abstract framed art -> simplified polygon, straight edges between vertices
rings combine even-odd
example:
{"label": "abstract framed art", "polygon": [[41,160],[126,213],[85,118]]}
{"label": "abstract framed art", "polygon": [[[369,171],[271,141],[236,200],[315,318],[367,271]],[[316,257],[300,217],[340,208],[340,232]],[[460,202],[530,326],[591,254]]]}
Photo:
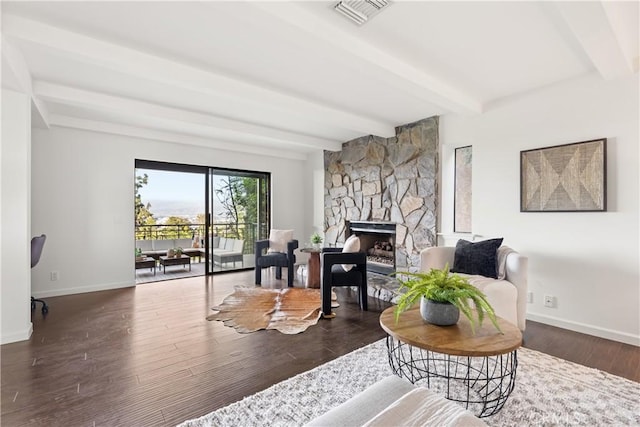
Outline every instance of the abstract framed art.
{"label": "abstract framed art", "polygon": [[459,147],[455,149],[455,164],[454,187],[454,232],[472,232],[471,220],[472,216],[472,146]]}
{"label": "abstract framed art", "polygon": [[606,138],[600,139],[522,151],[520,156],[521,176],[521,212],[582,212],[606,211]]}

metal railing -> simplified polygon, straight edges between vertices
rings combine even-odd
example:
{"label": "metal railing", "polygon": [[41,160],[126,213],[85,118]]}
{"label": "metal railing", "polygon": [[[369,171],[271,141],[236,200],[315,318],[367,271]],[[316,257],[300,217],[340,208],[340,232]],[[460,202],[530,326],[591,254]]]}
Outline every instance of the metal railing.
{"label": "metal railing", "polygon": [[[158,240],[181,239],[187,238],[194,239],[198,236],[203,240],[205,237],[205,224],[184,224],[176,225],[154,224],[152,225],[139,225],[135,227],[135,236],[136,240]],[[245,241],[243,253],[248,254],[253,253],[256,241],[260,237],[259,230],[266,230],[266,224],[248,223],[213,223],[211,226],[212,235],[228,238],[241,239]]]}

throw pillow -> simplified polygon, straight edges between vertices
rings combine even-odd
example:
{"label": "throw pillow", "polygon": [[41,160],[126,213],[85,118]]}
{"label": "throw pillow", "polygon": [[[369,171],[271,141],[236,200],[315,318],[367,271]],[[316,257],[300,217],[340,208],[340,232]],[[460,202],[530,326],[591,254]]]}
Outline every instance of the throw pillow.
{"label": "throw pillow", "polygon": [[[342,250],[343,253],[348,252],[359,252],[360,248],[360,242],[359,238],[355,235],[351,235],[346,241],[344,246]],[[352,264],[342,264],[342,268],[347,272],[351,270],[355,266]]]}
{"label": "throw pillow", "polygon": [[497,278],[497,251],[504,238],[497,238],[474,243],[461,239],[456,245],[454,257],[454,264],[450,271],[456,273],[463,273],[473,275],[481,275],[486,277]]}
{"label": "throw pillow", "polygon": [[270,232],[268,253],[276,253],[274,252],[287,253],[287,243],[293,239],[293,230],[283,230],[271,229]]}

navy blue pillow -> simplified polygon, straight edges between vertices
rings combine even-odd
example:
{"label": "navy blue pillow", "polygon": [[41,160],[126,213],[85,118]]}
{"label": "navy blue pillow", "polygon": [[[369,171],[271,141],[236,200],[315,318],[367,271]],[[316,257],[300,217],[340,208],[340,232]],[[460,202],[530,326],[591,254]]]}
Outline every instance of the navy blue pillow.
{"label": "navy blue pillow", "polygon": [[480,275],[497,279],[498,275],[497,266],[497,249],[502,245],[503,238],[496,238],[473,243],[462,239],[459,240],[456,245],[454,259],[454,264],[450,271],[457,273],[462,273],[474,275]]}

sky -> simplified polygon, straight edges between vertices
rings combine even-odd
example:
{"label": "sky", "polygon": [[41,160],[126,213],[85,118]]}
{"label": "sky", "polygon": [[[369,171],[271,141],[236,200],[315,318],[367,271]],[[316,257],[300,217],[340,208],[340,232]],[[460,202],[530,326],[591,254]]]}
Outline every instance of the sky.
{"label": "sky", "polygon": [[136,169],[136,176],[148,175],[148,184],[143,186],[139,191],[143,201],[150,200],[184,201],[201,203],[204,207],[204,202],[205,176],[202,174],[153,170],[143,169]]}
{"label": "sky", "polygon": [[[136,169],[136,176],[148,175],[148,183],[140,188],[139,193],[144,204],[151,203],[151,212],[157,217],[164,217],[172,215],[179,216],[193,216],[205,212],[205,175],[197,173],[178,172],[143,169]],[[221,216],[224,211],[214,198],[214,216]],[[219,188],[222,177],[213,175],[214,188]]]}

